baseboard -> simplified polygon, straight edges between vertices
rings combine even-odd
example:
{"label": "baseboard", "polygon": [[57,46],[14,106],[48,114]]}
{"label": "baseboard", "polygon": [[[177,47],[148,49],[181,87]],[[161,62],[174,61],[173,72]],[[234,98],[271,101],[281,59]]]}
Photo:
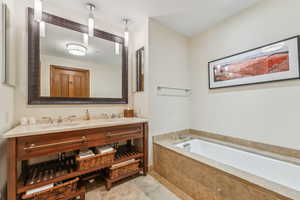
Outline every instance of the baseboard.
{"label": "baseboard", "polygon": [[3,188],[0,189],[0,200],[6,200],[7,199],[6,196],[7,198],[6,193],[7,189],[7,185],[5,184]]}
{"label": "baseboard", "polygon": [[149,165],[148,167],[148,171],[151,172],[153,171],[153,165]]}

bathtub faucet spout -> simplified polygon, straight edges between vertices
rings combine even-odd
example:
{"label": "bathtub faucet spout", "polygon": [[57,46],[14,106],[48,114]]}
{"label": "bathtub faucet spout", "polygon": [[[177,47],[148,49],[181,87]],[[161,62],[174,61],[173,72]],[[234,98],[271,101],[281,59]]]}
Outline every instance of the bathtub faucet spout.
{"label": "bathtub faucet spout", "polygon": [[179,135],[179,139],[182,140],[189,140],[193,139],[192,136],[186,135]]}

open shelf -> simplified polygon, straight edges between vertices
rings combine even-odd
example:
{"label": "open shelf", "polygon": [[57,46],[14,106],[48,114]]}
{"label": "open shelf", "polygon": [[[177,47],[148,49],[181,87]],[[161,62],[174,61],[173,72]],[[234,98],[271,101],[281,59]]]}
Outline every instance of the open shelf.
{"label": "open shelf", "polygon": [[135,148],[131,146],[123,145],[125,146],[120,146],[117,151],[115,155],[115,159],[114,164],[120,163],[125,161],[133,159],[141,158],[145,155],[144,154],[140,152]]}
{"label": "open shelf", "polygon": [[24,178],[20,178],[20,179],[18,182],[18,188],[17,193],[19,194],[28,191],[28,190],[43,186],[44,185],[50,184],[54,182],[58,182],[63,180],[72,178],[83,175],[84,174],[95,171],[105,168],[110,167],[110,165],[106,166],[98,166],[96,167],[83,170],[79,170],[56,177],[48,180],[44,180],[37,183],[27,185],[29,184],[24,184]]}
{"label": "open shelf", "polygon": [[[111,167],[111,164],[99,166],[87,169],[82,170],[78,170],[76,164],[75,157],[67,157],[62,161],[54,160],[50,161],[29,166],[27,171],[20,175],[18,183],[17,192],[18,194],[23,193],[29,190],[49,184],[80,176],[91,172]],[[115,164],[127,161],[133,159],[143,158],[144,154],[140,152],[133,146],[124,145],[118,147],[113,164]],[[136,173],[141,170],[138,170]]]}
{"label": "open shelf", "polygon": [[45,181],[51,180],[69,173],[76,171],[76,162],[74,157],[68,157],[62,160],[53,160],[28,166],[24,171],[22,175],[23,179],[23,185],[31,185],[39,183]]}

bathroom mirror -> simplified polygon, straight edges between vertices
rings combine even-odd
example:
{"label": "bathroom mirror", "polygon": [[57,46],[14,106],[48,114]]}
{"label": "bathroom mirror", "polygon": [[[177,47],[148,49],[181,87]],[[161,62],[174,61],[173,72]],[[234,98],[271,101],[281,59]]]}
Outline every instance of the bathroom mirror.
{"label": "bathroom mirror", "polygon": [[141,92],[144,91],[144,61],[145,55],[144,46],[136,51],[136,90],[137,92]]}
{"label": "bathroom mirror", "polygon": [[29,50],[28,65],[29,70],[28,101],[29,104],[126,104],[128,100],[128,86],[127,53],[127,49],[124,44],[124,38],[102,31],[94,29],[94,37],[89,37],[87,33],[87,27],[83,25],[49,14],[43,12],[43,23],[36,22],[33,17],[33,9],[29,8],[28,39]]}

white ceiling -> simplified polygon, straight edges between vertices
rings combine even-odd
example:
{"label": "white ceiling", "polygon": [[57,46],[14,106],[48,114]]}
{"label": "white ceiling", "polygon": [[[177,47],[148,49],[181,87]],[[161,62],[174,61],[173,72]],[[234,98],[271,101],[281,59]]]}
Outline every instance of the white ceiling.
{"label": "white ceiling", "polygon": [[97,19],[101,19],[113,23],[121,25],[120,18],[127,17],[133,20],[133,25],[142,24],[146,17],[151,17],[156,19],[165,25],[183,34],[190,36],[199,33],[229,17],[238,13],[261,0],[65,0],[61,1],[53,0],[47,0],[43,3],[53,6],[64,8],[71,12],[85,16],[88,12],[84,5],[88,2],[90,2],[96,5],[96,9],[95,13]]}

